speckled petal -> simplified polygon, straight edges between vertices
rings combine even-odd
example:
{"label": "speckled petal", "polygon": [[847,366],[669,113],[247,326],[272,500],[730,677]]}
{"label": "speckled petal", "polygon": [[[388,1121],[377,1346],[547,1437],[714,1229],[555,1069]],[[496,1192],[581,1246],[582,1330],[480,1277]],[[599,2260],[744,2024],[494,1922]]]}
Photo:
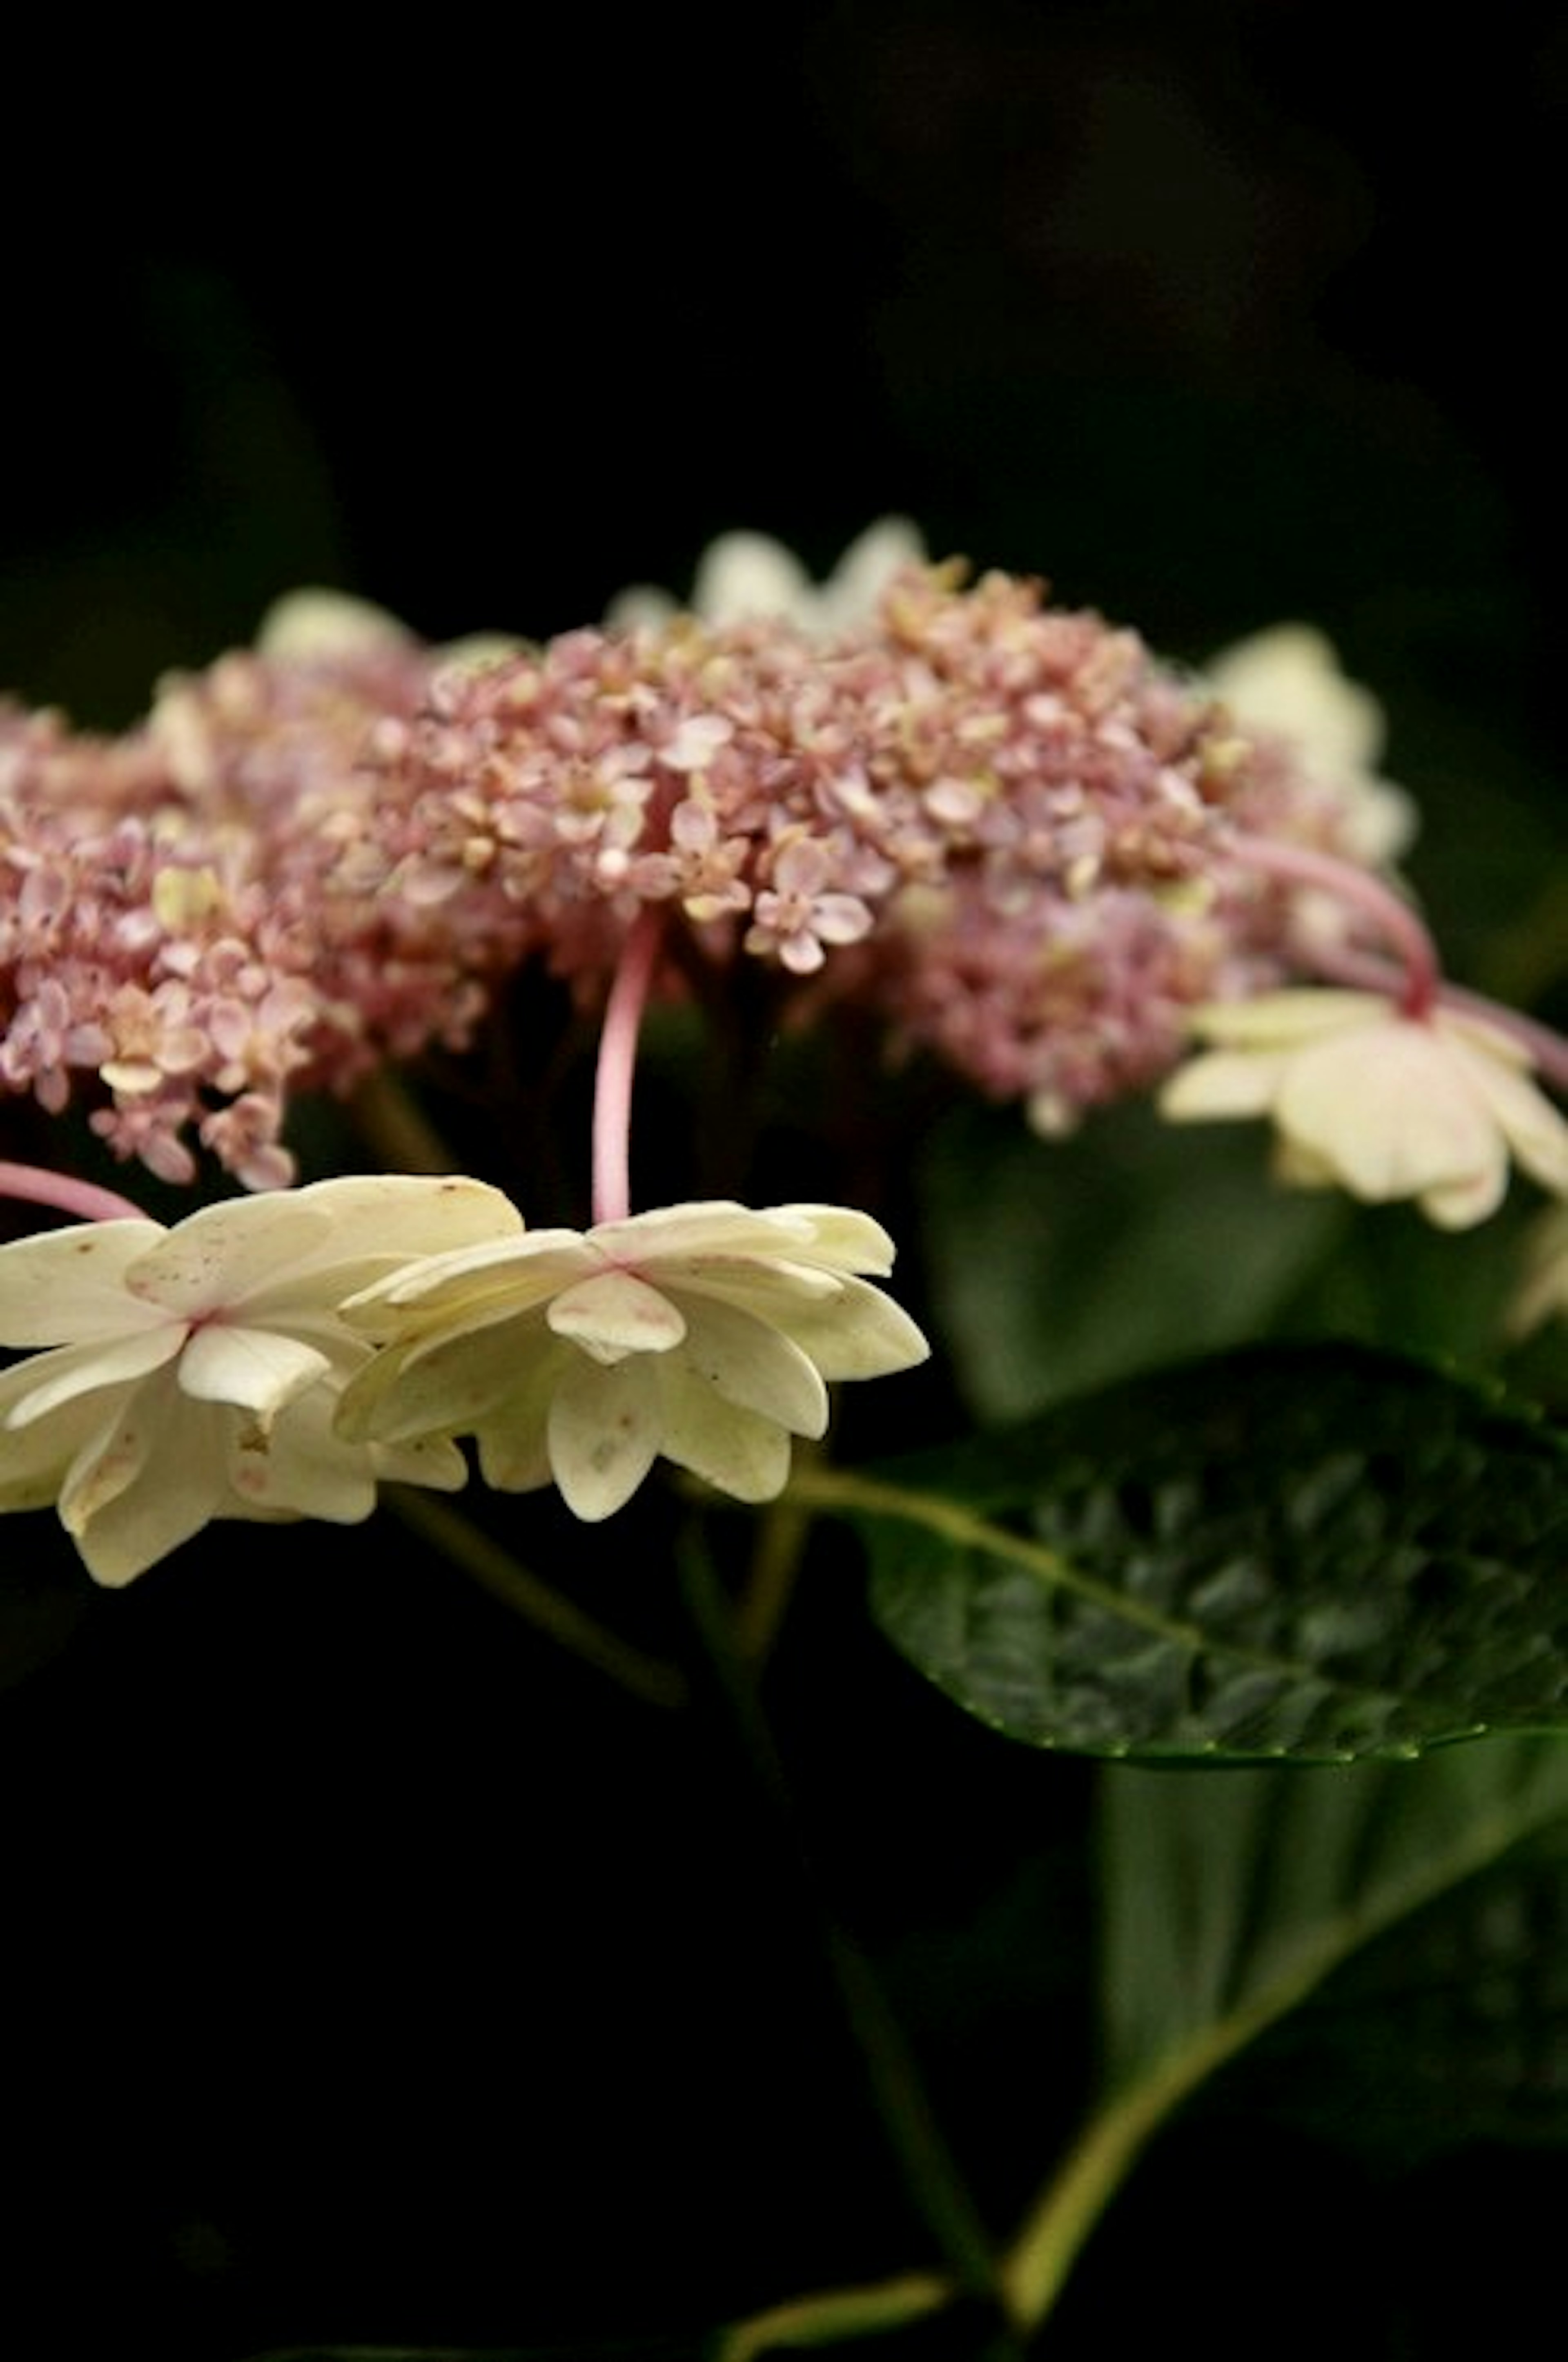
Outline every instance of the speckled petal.
{"label": "speckled petal", "polygon": [[689,1300],[689,1334],[682,1356],[683,1368],[700,1376],[725,1401],[798,1434],[818,1438],[827,1430],[829,1400],[821,1376],[808,1355],[785,1334],[730,1305]]}
{"label": "speckled petal", "polygon": [[759,1503],[777,1496],[788,1477],[792,1446],[787,1431],[773,1420],[723,1399],[684,1352],[654,1366],[662,1407],[664,1455],[734,1499]]}
{"label": "speckled petal", "polygon": [[555,1480],[569,1508],[584,1521],[598,1522],[621,1507],[641,1484],[660,1449],[662,1424],[655,1374],[657,1357],[637,1355],[608,1368],[575,1353],[555,1392],[548,1418],[549,1451]]}
{"label": "speckled petal", "polygon": [[222,1462],[222,1425],[227,1414],[213,1406],[181,1404],[171,1372],[131,1395],[112,1425],[73,1464],[60,1496],[60,1516],[95,1580],[113,1586],[127,1583],[200,1530],[218,1510],[225,1492]]}
{"label": "speckled petal", "polygon": [[636,1352],[664,1352],[680,1344],[686,1332],[686,1321],[672,1299],[630,1272],[612,1268],[578,1282],[551,1301],[547,1316],[549,1328],[556,1336],[570,1340],[597,1361],[609,1365]]}
{"label": "speckled petal", "polygon": [[180,1354],[185,1332],[180,1323],[165,1320],[155,1326],[101,1342],[61,1347],[16,1366],[0,1378],[0,1418],[8,1429],[21,1427],[48,1416],[82,1395],[132,1387]]}
{"label": "speckled petal", "polygon": [[16,1349],[91,1341],[156,1323],[162,1316],[126,1295],[125,1272],[167,1234],[158,1223],[129,1219],[77,1225],[17,1240],[0,1248],[0,1343]]}

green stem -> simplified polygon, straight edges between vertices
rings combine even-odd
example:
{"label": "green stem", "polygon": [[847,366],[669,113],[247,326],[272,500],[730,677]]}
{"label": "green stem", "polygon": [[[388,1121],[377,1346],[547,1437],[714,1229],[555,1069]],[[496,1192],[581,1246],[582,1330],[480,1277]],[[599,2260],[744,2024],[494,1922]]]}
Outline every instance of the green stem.
{"label": "green stem", "polygon": [[908,2047],[868,1960],[820,1893],[800,1837],[784,1776],[747,1667],[733,1638],[729,1607],[693,1521],[680,1553],[683,1594],[695,1633],[755,1789],[769,1809],[833,1981],[844,2018],[862,2062],[877,2113],[908,2191],[938,2242],[956,2284],[948,2292],[997,2302],[998,2289],[992,2244],[931,2113]]}
{"label": "green stem", "polygon": [[382,1488],[382,1505],[507,1606],[565,1649],[646,1703],[672,1710],[687,1703],[687,1685],[680,1668],[641,1651],[558,1594],[463,1515],[422,1490],[392,1485]]}
{"label": "green stem", "polygon": [[1539,1828],[1562,1816],[1561,1800],[1549,1796],[1527,1812],[1489,1814],[1444,1852],[1386,1891],[1382,1900],[1334,1916],[1299,1945],[1294,1959],[1252,1996],[1158,2060],[1138,2080],[1113,2095],[1084,2127],[1033,2208],[1003,2261],[1002,2277],[1009,2315],[1021,2331],[1032,2331],[1049,2315],[1090,2235],[1153,2136],[1199,2086],[1302,2002],[1354,1953],[1440,1896],[1489,1867]]}
{"label": "green stem", "polygon": [[[754,1669],[760,1669],[768,1659],[789,1609],[815,1512],[786,1496],[767,1504],[759,1521],[756,1544],[734,1618],[735,1636],[741,1654]],[[809,1456],[809,1446],[796,1443],[796,1461]]]}
{"label": "green stem", "polygon": [[934,2274],[911,2273],[863,2287],[822,2291],[780,2304],[729,2326],[720,2336],[713,2362],[748,2362],[780,2348],[801,2348],[889,2329],[951,2304],[957,2293],[951,2282]]}

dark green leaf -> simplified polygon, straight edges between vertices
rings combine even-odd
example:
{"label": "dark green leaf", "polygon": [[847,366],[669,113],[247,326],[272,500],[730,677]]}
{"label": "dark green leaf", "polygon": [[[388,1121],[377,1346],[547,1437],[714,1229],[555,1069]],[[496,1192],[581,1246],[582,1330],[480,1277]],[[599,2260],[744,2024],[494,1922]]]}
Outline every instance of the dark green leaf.
{"label": "dark green leaf", "polygon": [[986,1422],[1014,1418],[1156,1364],[1255,1340],[1283,1316],[1343,1242],[1354,1215],[1335,1193],[1280,1192],[1267,1183],[1266,1142],[1258,1127],[1173,1127],[1139,1102],[1096,1113],[1071,1140],[1045,1142],[1027,1132],[1014,1112],[966,1107],[948,1119],[930,1142],[921,1167],[923,1237],[938,1326],[968,1405]]}
{"label": "dark green leaf", "polygon": [[[1282,2026],[1252,2066],[1250,2084],[1270,2119],[1295,2123],[1403,2168],[1415,2158],[1475,2141],[1568,2146],[1568,1838],[1561,1827],[1442,1904],[1431,1906],[1334,1977],[1316,2003]],[[1469,1749],[1431,1759],[1434,1762],[1469,1761],[1486,1749]]]}
{"label": "dark green leaf", "polygon": [[[1278,2059],[1283,2023],[1307,2025],[1349,1963],[1442,1923],[1461,1925],[1505,1895],[1534,1849],[1568,1836],[1568,1749],[1558,1739],[1511,1737],[1410,1762],[1255,1770],[1206,1779],[1168,1769],[1110,1765],[1101,1777],[1105,2095],[1028,2218],[1003,2267],[1018,2319],[1035,2323],[1048,2312],[1088,2232],[1156,2131],[1215,2075],[1267,2034]],[[1343,2107],[1371,2115],[1420,2040],[1417,2029],[1385,2023],[1385,2048],[1335,2091]],[[1464,2051],[1449,2050],[1448,2070],[1463,2070]],[[1526,2019],[1508,2010],[1517,2045]]]}
{"label": "dark green leaf", "polygon": [[[1410,1984],[1437,1981],[1449,1990],[1451,2034],[1487,2005],[1475,1986],[1464,1995],[1456,1986],[1488,1949],[1514,1981],[1506,2007],[1496,1994],[1496,2031],[1506,2015],[1520,2030],[1526,1887],[1540,1881],[1545,1857],[1520,1851],[1543,1832],[1568,1833],[1568,1748],[1558,1738],[1505,1738],[1408,1762],[1250,1769],[1216,1780],[1148,1767],[1113,1765],[1103,1773],[1101,1860],[1104,1896],[1103,2009],[1111,2083],[1116,2088],[1223,2026],[1261,2011],[1269,2016],[1396,1926]],[[1568,1957],[1561,1948],[1529,1965],[1542,1992],[1553,1981],[1560,2012]],[[1416,2036],[1415,2021],[1385,2026],[1387,2058]],[[1568,1894],[1558,1892],[1558,1932]]]}
{"label": "dark green leaf", "polygon": [[876,1617],[901,1650],[955,1699],[1002,1731],[1032,1744],[1117,1755],[1342,1760],[1401,1754],[1494,1728],[1568,1728],[1568,1445],[1543,1418],[1487,1388],[1363,1347],[1267,1347],[1163,1371],[957,1447],[886,1464],[871,1477],[807,1475],[801,1488],[848,1510],[868,1540]]}

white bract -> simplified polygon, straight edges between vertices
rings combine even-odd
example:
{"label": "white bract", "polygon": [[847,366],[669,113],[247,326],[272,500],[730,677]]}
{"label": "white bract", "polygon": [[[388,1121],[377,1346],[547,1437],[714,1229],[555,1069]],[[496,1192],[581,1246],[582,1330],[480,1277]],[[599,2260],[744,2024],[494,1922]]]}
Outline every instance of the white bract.
{"label": "white bract", "polygon": [[[851,543],[827,580],[815,584],[796,556],[782,543],[757,532],[735,531],[719,536],[706,549],[698,565],[688,610],[703,622],[720,627],[755,620],[783,620],[826,637],[872,621],[883,594],[902,567],[923,562],[926,553],[920,533],[908,520],[894,516],[878,520]],[[679,603],[669,591],[639,584],[620,593],[609,606],[607,618],[613,628],[663,624],[677,612]]]}
{"label": "white bract", "polygon": [[581,1232],[554,1228],[454,1252],[371,1285],[345,1307],[345,1318],[381,1344],[379,1354],[348,1388],[338,1417],[345,1432],[392,1445],[437,1431],[476,1436],[484,1477],[501,1489],[528,1490],[554,1481],[577,1518],[604,1519],[629,1500],[660,1454],[732,1496],[751,1503],[774,1497],[788,1478],[792,1436],[820,1437],[828,1421],[827,1380],[871,1377],[910,1367],[929,1352],[914,1321],[861,1275],[887,1273],[894,1254],[884,1231],[862,1212],[795,1204],[758,1211],[724,1200],[650,1211]]}
{"label": "white bract", "polygon": [[1530,1055],[1508,1033],[1482,1021],[1439,1007],[1421,1019],[1405,1015],[1382,995],[1323,988],[1281,991],[1195,1011],[1193,1029],[1213,1047],[1177,1071],[1160,1093],[1160,1112],[1176,1120],[1272,1116],[1277,1128],[1277,1170],[1283,1180],[1305,1186],[1341,1186],[1367,1202],[1414,1198],[1432,1221],[1452,1230],[1470,1226],[1494,1212],[1505,1194],[1510,1156],[1545,1188],[1568,1195],[1568,1124],[1530,1079]]}
{"label": "white bract", "polygon": [[1377,773],[1386,734],[1382,708],[1373,693],[1343,674],[1332,642],[1312,625],[1288,622],[1256,633],[1220,652],[1205,668],[1206,679],[1244,729],[1270,732],[1289,740],[1310,778],[1335,797],[1347,852],[1370,866],[1390,862],[1406,850],[1417,830],[1416,808],[1408,792]]}
{"label": "white bract", "polygon": [[0,1375],[0,1510],[54,1504],[94,1578],[115,1585],[130,1580],[215,1518],[360,1520],[370,1513],[381,1476],[455,1489],[466,1474],[460,1451],[445,1440],[373,1445],[343,1438],[332,1422],[339,1394],[372,1351],[337,1315],[341,1299],[411,1260],[521,1229],[521,1217],[500,1193],[471,1180],[414,1176],[347,1177],[211,1205],[170,1228],[137,1218],[71,1226],[0,1247],[0,1345],[38,1351]]}

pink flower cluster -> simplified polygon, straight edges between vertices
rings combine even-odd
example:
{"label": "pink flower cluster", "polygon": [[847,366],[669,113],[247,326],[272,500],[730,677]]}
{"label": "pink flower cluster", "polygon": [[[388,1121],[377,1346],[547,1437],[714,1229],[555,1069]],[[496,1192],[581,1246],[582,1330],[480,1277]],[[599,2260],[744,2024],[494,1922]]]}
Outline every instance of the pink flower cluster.
{"label": "pink flower cluster", "polygon": [[285,1185],[294,1167],[280,1139],[290,1089],[349,1086],[384,1055],[408,1054],[434,1037],[464,1039],[485,999],[463,955],[414,911],[360,889],[351,870],[378,783],[363,760],[367,737],[390,716],[411,713],[428,684],[429,659],[412,647],[329,660],[272,662],[244,653],[227,656],[203,676],[170,684],[144,726],[122,741],[72,735],[54,714],[0,716],[0,1087],[31,1091],[48,1111],[60,1112],[83,1077],[95,1077],[91,1124],[114,1151],[179,1184],[196,1177],[195,1143],[252,1187]]}
{"label": "pink flower cluster", "polygon": [[1332,845],[1332,816],[1272,749],[1256,756],[1213,701],[1096,615],[1051,610],[1032,583],[941,568],[900,574],[872,624],[824,641],[784,622],[707,626],[688,616],[628,632],[580,631],[488,663],[448,663],[397,635],[325,654],[236,654],[163,690],[147,724],[120,742],[74,736],[49,715],[0,719],[0,1085],[58,1111],[90,1076],[94,1125],[113,1149],[178,1182],[194,1175],[193,1143],[256,1188],[291,1176],[280,1133],[291,1092],[350,1087],[378,1061],[470,1040],[498,981],[532,957],[601,994],[631,921],[649,904],[669,913],[661,991],[705,990],[743,957],[773,970],[782,1020],[817,1016],[845,994],[875,1007],[899,1047],[930,1049],[990,1094],[1025,1098],[1042,1124],[1160,1076],[1177,1058],[1193,1004],[1274,982],[1289,968],[1288,895],[1237,886],[1225,847],[1262,815],[1273,835]]}

